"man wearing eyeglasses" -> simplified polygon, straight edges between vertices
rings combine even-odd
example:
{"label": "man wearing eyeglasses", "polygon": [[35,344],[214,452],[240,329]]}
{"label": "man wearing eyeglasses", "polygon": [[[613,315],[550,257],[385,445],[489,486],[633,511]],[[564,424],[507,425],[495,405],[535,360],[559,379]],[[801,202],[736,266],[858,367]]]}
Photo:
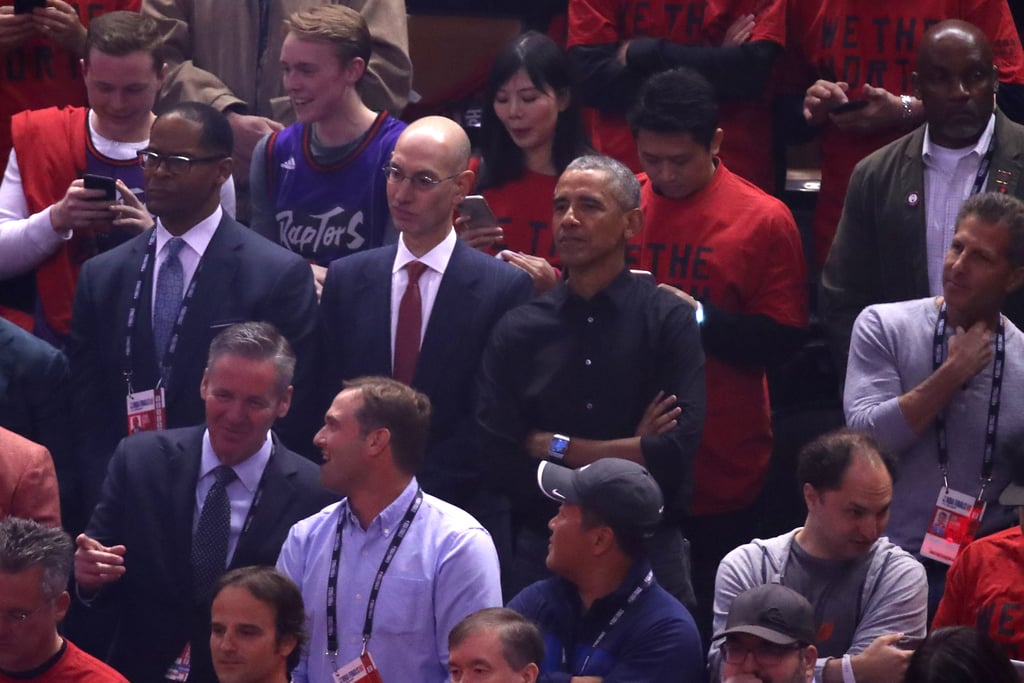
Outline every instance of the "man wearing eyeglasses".
{"label": "man wearing eyeglasses", "polygon": [[721,680],[725,683],[809,683],[813,681],[817,651],[815,647],[816,628],[813,607],[802,595],[779,584],[766,584],[746,591],[736,597],[731,606],[725,628],[715,639],[724,639],[721,645],[722,659]]}
{"label": "man wearing eyeglasses", "polygon": [[127,683],[126,679],[112,668],[87,654],[58,633],[58,625],[64,618],[70,603],[70,596],[66,589],[72,566],[73,542],[64,531],[24,519],[9,517],[0,522],[0,682],[25,681],[77,681],[81,683]]}
{"label": "man wearing eyeglasses", "polygon": [[400,136],[385,171],[388,202],[393,222],[400,234],[397,244],[346,256],[330,264],[320,308],[324,338],[325,405],[340,390],[342,381],[365,375],[388,375],[428,395],[434,408],[426,456],[415,474],[427,492],[469,511],[490,530],[503,553],[501,525],[507,523],[507,508],[483,484],[483,460],[473,417],[473,383],[491,328],[505,312],[530,298],[534,289],[526,272],[480,252],[457,239],[452,223],[453,210],[473,186],[474,174],[468,168],[470,144],[465,132],[451,119],[428,116],[411,124]]}
{"label": "man wearing eyeglasses", "polygon": [[[70,327],[74,289],[81,265],[87,258],[116,246],[153,223],[144,206],[142,169],[136,162],[138,150],[146,146],[155,115],[151,112],[165,72],[159,31],[154,21],[135,12],[116,11],[98,17],[90,24],[81,69],[90,107],[54,108],[23,112],[12,119],[13,146],[0,190],[0,279],[19,278],[4,284],[0,304],[22,312],[10,315],[38,335],[59,346],[65,345]],[[123,203],[117,203],[113,187],[98,190],[84,174],[119,180],[116,189]],[[234,214],[234,185],[225,183],[222,200],[228,213]]]}
{"label": "man wearing eyeglasses", "polygon": [[84,264],[76,297],[69,349],[77,461],[88,515],[96,503],[111,454],[121,438],[140,422],[148,429],[187,427],[204,422],[204,406],[199,390],[210,340],[220,331],[233,323],[253,320],[270,322],[286,337],[297,355],[291,416],[277,427],[286,446],[308,449],[313,429],[305,404],[313,396],[312,361],[317,302],[308,266],[302,258],[264,239],[227,216],[219,203],[219,190],[231,175],[232,131],[224,116],[208,105],[183,102],[162,115],[154,122],[148,145],[142,152],[148,208],[158,217],[155,227]]}

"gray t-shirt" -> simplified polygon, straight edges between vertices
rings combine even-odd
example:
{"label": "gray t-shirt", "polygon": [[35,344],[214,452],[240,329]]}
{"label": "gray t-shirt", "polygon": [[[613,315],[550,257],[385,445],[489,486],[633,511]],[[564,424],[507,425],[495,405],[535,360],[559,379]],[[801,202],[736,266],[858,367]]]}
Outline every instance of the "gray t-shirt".
{"label": "gray t-shirt", "polygon": [[855,560],[826,560],[811,556],[794,540],[791,546],[790,555],[781,583],[803,595],[814,607],[818,638],[816,643],[819,657],[841,657],[850,649],[861,615],[861,598],[873,552]]}

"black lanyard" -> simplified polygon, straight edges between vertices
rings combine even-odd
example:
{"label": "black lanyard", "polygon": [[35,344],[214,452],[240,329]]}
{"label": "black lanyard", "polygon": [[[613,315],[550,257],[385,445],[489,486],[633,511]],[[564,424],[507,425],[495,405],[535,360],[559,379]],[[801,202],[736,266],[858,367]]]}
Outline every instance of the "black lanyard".
{"label": "black lanyard", "polygon": [[971,195],[977,194],[983,190],[985,180],[988,174],[994,152],[995,139],[993,134],[988,149],[982,158],[979,167],[971,193]]}
{"label": "black lanyard", "polygon": [[[142,262],[133,290],[126,325],[125,355],[123,372],[129,394],[134,393],[132,385],[132,340],[137,320],[145,276],[151,261],[155,263],[156,230],[154,227],[147,244],[147,250]],[[195,272],[186,291],[173,327],[171,335],[160,366],[160,378],[157,386],[166,385],[173,365],[173,360],[181,327],[194,293],[203,263],[203,257],[201,256]],[[153,287],[156,287],[156,278],[158,274],[154,274]]]}
{"label": "black lanyard", "polygon": [[[1005,359],[1005,326],[1000,314],[996,342],[996,349],[994,357],[992,380],[988,410],[981,475],[981,491],[978,496],[979,501],[992,475],[999,412],[1001,397],[1001,388]],[[940,367],[945,357],[945,337],[947,310],[945,301],[940,308],[935,327],[933,342],[933,371]],[[943,476],[945,489],[948,489],[948,463],[949,457],[945,418],[945,414],[941,413],[936,417],[936,426],[939,466]]]}
{"label": "black lanyard", "polygon": [[[420,507],[423,499],[422,489],[417,488],[414,498],[410,504],[381,562],[369,595],[363,631],[362,653],[365,653],[372,633],[373,619],[376,603],[383,578]],[[332,552],[327,590],[327,648],[326,655],[333,658],[338,654],[338,643],[336,617],[337,593],[342,543],[342,535],[346,516],[340,508],[334,546]]]}
{"label": "black lanyard", "polygon": [[[573,676],[583,676],[593,654],[609,632],[621,619],[628,609],[653,582],[653,571],[649,570],[645,576],[630,594],[625,602],[615,613],[604,628],[597,636],[593,642],[590,649],[582,664],[573,672]],[[562,654],[562,670],[564,671],[568,668],[567,654],[563,645]]]}

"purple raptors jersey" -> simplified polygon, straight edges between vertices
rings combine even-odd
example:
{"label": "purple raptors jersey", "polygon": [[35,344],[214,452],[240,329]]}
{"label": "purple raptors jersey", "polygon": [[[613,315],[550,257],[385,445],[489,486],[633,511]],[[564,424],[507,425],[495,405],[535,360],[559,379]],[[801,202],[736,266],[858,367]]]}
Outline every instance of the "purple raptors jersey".
{"label": "purple raptors jersey", "polygon": [[323,266],[342,256],[384,245],[390,219],[383,168],[388,162],[396,141],[406,124],[382,112],[378,116],[360,144],[338,163],[325,167],[314,160],[310,147],[312,128],[306,124],[296,123],[271,136],[267,145],[267,168],[268,190],[277,218],[279,243],[310,261]]}

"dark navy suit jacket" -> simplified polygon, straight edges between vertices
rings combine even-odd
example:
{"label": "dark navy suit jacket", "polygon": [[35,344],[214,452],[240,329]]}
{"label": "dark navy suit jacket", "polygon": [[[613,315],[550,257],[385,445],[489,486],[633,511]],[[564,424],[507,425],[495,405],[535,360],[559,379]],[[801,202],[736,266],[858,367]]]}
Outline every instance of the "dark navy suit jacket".
{"label": "dark navy suit jacket", "polygon": [[[480,492],[482,461],[474,418],[475,379],[484,347],[494,324],[510,309],[532,298],[532,281],[524,271],[467,246],[459,240],[442,278],[425,332],[412,385],[430,398],[432,405],[431,432],[425,461],[416,476],[427,492],[474,512],[470,499]],[[325,389],[324,402],[328,402],[341,389],[342,381],[365,375],[392,375],[392,354],[390,334],[392,269],[398,245],[391,245],[344,257],[331,264],[322,294],[321,309]]]}
{"label": "dark navy suit jacket", "polygon": [[[99,604],[109,606],[118,623],[106,660],[134,683],[162,682],[164,674],[187,642],[191,642],[192,670],[188,681],[215,681],[209,651],[209,603],[193,594],[190,559],[196,486],[201,458],[203,426],[141,433],[123,439],[112,457],[100,500],[85,532],[106,546],[124,544],[126,573],[121,580],[102,589]],[[260,501],[254,510],[250,528],[241,536],[228,568],[275,564],[281,547],[292,525],[338,499],[319,486],[319,467],[278,443],[265,471]]]}
{"label": "dark navy suit jacket", "polygon": [[[301,257],[267,240],[225,215],[205,251],[194,294],[182,326],[170,378],[166,387],[168,426],[173,428],[199,424],[206,419],[199,389],[212,337],[230,324],[252,320],[272,322],[291,344],[297,357],[292,407],[288,417],[278,427],[283,441],[294,450],[311,450],[312,427],[309,404],[316,388],[313,380],[317,299],[309,266]],[[147,231],[122,245],[85,262],[76,290],[69,348],[75,428],[75,452],[88,513],[96,503],[111,453],[127,432],[125,369],[130,370],[134,391],[153,389],[159,377],[153,341],[151,311],[153,267],[149,267],[143,280],[128,369],[124,366],[128,311],[151,231]]]}

